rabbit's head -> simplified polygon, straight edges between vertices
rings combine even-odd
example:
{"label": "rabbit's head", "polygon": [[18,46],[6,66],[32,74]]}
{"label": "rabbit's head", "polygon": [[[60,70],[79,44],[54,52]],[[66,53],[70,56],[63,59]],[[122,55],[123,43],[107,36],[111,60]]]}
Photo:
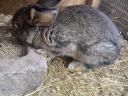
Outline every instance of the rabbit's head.
{"label": "rabbit's head", "polygon": [[58,3],[59,3],[60,0],[44,0],[43,5],[39,5],[38,3],[42,2],[39,0],[38,2],[32,5],[28,5],[24,7],[23,7],[17,11],[14,15],[12,19],[12,29],[13,29],[11,33],[12,33],[13,36],[17,38],[23,40],[21,41],[25,41],[28,39],[26,38],[31,38],[30,42],[32,42],[32,38],[36,37],[34,36],[33,35],[37,34],[34,32],[37,32],[40,26],[41,27],[48,27],[53,23],[56,18],[58,13],[58,9],[54,7],[52,6],[54,6]]}

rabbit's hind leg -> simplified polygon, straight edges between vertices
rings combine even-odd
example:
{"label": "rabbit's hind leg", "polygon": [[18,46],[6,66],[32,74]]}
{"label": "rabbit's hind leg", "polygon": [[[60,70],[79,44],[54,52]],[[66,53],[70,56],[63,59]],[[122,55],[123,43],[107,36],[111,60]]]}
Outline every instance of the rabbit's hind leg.
{"label": "rabbit's hind leg", "polygon": [[114,64],[115,61],[119,54],[119,49],[116,45],[111,42],[101,42],[99,43],[98,43],[94,45],[87,49],[89,50],[87,50],[88,56],[86,58],[86,65],[85,66],[89,67],[87,68],[97,67],[104,66],[105,65]]}

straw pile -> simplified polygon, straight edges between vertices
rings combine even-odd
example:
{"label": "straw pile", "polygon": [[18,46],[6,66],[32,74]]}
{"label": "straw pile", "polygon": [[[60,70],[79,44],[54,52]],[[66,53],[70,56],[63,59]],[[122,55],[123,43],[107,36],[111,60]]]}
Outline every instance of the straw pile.
{"label": "straw pile", "polygon": [[88,68],[85,72],[81,72],[81,70],[77,69],[75,70],[65,69],[63,65],[66,63],[62,58],[54,58],[49,64],[49,68],[48,72],[49,72],[44,84],[40,85],[40,87],[35,91],[24,96],[128,96],[128,44],[126,44],[122,50],[120,58],[117,60],[116,64],[108,66],[101,67],[101,68],[89,70]]}

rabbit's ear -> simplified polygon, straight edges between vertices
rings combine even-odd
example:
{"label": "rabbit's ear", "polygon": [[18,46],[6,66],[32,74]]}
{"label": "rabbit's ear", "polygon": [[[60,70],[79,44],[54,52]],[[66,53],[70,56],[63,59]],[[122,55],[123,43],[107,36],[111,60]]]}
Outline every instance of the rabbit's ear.
{"label": "rabbit's ear", "polygon": [[58,12],[58,10],[56,9],[49,9],[41,12],[34,9],[31,9],[31,13],[30,14],[32,23],[35,25],[41,26],[45,26],[45,27],[49,26],[53,23],[57,16]]}
{"label": "rabbit's ear", "polygon": [[54,7],[62,0],[37,0],[39,1],[35,2],[43,7]]}
{"label": "rabbit's ear", "polygon": [[36,13],[36,11],[33,7],[30,11],[30,15],[31,21],[33,20]]}

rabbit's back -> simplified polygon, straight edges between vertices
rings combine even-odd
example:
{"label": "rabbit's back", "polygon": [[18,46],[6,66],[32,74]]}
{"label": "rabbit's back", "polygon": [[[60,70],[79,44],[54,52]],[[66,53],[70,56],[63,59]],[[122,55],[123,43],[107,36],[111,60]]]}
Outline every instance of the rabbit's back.
{"label": "rabbit's back", "polygon": [[63,11],[61,11],[58,15],[58,17],[54,23],[53,27],[53,32],[51,36],[51,38],[55,39],[56,42],[60,42],[59,45],[62,41],[63,43],[67,41],[68,43],[69,41],[76,42],[82,42],[84,44],[89,46],[100,41],[109,41],[114,42],[117,46],[121,46],[120,45],[119,41],[120,35],[117,29],[110,19],[105,15],[101,12],[90,7],[91,6],[78,5],[76,6],[72,6],[68,7]]}
{"label": "rabbit's back", "polygon": [[52,41],[57,44],[53,47],[48,47],[49,50],[51,48],[52,53],[53,52],[55,51],[59,53],[57,54],[63,55],[67,55],[79,60],[89,65],[90,66],[97,66],[110,64],[114,63],[114,62],[118,55],[120,51],[121,47],[121,37],[116,27],[110,19],[104,14],[103,13],[88,6],[80,5],[78,5],[76,6],[67,7],[64,11],[61,11],[58,15],[58,16],[53,25],[48,33],[48,38],[50,38],[52,44]]}

